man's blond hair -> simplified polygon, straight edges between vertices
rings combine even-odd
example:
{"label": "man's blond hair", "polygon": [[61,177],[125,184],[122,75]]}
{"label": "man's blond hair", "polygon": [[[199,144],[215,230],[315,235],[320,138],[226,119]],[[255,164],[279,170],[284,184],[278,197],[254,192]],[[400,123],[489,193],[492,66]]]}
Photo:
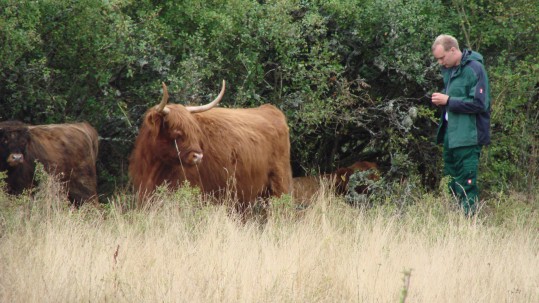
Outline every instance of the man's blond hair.
{"label": "man's blond hair", "polygon": [[444,34],[438,36],[435,40],[432,45],[432,50],[434,50],[437,45],[442,45],[444,50],[448,51],[453,47],[454,47],[458,50],[459,50],[459,46],[458,42],[456,38],[450,35]]}

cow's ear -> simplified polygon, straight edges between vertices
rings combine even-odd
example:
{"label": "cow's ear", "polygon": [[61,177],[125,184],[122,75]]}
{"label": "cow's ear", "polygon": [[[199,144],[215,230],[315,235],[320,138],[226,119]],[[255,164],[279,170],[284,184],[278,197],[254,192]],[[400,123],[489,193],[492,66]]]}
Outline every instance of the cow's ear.
{"label": "cow's ear", "polygon": [[154,138],[158,136],[162,127],[163,127],[164,119],[163,115],[160,114],[156,112],[150,112],[146,117],[145,122],[150,132]]}

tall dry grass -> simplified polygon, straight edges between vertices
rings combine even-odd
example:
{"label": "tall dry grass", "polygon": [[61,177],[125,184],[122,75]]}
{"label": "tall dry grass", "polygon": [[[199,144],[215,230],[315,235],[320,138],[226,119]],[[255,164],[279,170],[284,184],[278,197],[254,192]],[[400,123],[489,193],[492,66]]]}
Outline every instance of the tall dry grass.
{"label": "tall dry grass", "polygon": [[253,219],[244,223],[229,212],[227,207],[208,204],[191,189],[155,195],[152,207],[137,210],[129,207],[134,198],[126,194],[119,194],[105,207],[86,206],[79,210],[70,209],[49,186],[39,190],[40,194],[18,198],[0,196],[0,302],[400,302],[539,302],[539,245],[537,224],[522,221],[518,217],[506,219],[507,224],[489,224],[489,216],[468,219],[448,209],[446,199],[425,195],[420,202],[404,210],[389,206],[361,209],[351,207],[321,190],[312,207],[301,211],[296,210],[287,198],[275,201],[264,222]]}

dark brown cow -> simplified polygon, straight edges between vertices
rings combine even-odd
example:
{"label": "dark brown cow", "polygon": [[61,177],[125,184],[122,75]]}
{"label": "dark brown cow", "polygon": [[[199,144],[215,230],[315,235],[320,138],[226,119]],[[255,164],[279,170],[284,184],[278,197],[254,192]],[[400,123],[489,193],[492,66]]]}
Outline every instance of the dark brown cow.
{"label": "dark brown cow", "polygon": [[224,95],[225,85],[224,80],[222,90],[216,99],[204,106],[188,107],[177,104],[167,104],[168,98],[167,87],[163,82],[163,97],[161,103],[147,111],[130,157],[129,172],[131,180],[142,202],[146,194],[152,193],[156,187],[165,184],[172,188],[178,187],[186,180],[193,186],[201,188],[203,192],[222,197],[224,193],[236,195],[239,204],[235,206],[240,212],[257,199],[289,193],[291,185],[290,151],[289,132],[286,119],[283,113],[275,107],[267,104],[256,108],[238,109],[214,108]]}
{"label": "dark brown cow", "polygon": [[[297,177],[293,178],[293,194],[294,200],[301,204],[311,204],[314,194],[318,192],[320,188],[321,182],[323,182],[329,186],[337,195],[345,195],[348,190],[348,185],[350,177],[354,172],[371,170],[371,172],[368,176],[369,179],[375,181],[379,180],[379,169],[375,162],[359,161],[347,167],[340,168],[331,173],[323,174],[319,176],[311,176]],[[364,194],[368,192],[368,186],[356,186],[355,190],[357,193]]]}
{"label": "dark brown cow", "polygon": [[25,189],[31,188],[34,184],[34,173],[37,161],[43,164],[45,170],[52,175],[57,175],[60,181],[66,183],[66,187],[70,201],[79,207],[84,201],[97,197],[96,186],[96,162],[98,150],[98,135],[95,129],[86,123],[39,125],[34,126],[15,121],[0,122],[0,171],[7,171],[7,191],[12,194],[19,194]]}

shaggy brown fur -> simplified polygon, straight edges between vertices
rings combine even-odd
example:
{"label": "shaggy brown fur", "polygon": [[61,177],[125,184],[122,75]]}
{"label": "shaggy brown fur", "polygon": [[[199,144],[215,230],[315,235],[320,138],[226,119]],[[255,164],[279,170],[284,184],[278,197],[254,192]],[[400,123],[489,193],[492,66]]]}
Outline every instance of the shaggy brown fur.
{"label": "shaggy brown fur", "polygon": [[[370,170],[371,172],[368,176],[369,180],[378,181],[380,177],[379,167],[376,163],[367,161],[359,161],[347,167],[337,169],[337,170],[332,174],[336,176],[336,189],[337,193],[343,195],[347,193],[348,189],[349,178],[354,172],[359,171],[365,171]],[[365,194],[368,190],[368,186],[356,186],[355,191],[360,194]]]}
{"label": "shaggy brown fur", "polygon": [[16,121],[0,122],[0,171],[7,171],[7,177],[8,193],[18,194],[34,185],[35,161],[41,162],[48,173],[58,176],[61,182],[66,182],[66,187],[70,201],[79,207],[84,201],[97,197],[96,162],[98,150],[98,135],[95,129],[86,123],[39,125],[33,126]]}
{"label": "shaggy brown fur", "polygon": [[[168,104],[164,112],[160,112],[157,106],[147,110],[130,158],[129,171],[131,180],[143,203],[147,194],[151,193],[159,186],[165,184],[172,188],[180,187],[185,179],[193,186],[199,187],[202,191],[220,197],[226,194],[236,195],[239,203],[236,208],[241,211],[257,199],[289,193],[291,185],[290,151],[289,132],[285,115],[273,105],[263,105],[257,108],[245,109],[237,109],[215,108],[197,113],[191,113],[184,106],[177,104]],[[197,155],[203,155],[202,160],[197,160]]]}
{"label": "shaggy brown fur", "polygon": [[[323,182],[329,186],[331,190],[334,190],[337,195],[345,195],[348,190],[348,184],[350,176],[356,171],[365,171],[370,170],[373,172],[368,176],[371,180],[375,181],[379,180],[379,169],[376,163],[365,161],[359,161],[350,166],[341,168],[331,173],[325,174],[318,176],[311,176],[297,177],[293,178],[293,198],[300,204],[308,204],[312,202],[313,196],[320,188],[321,182]],[[368,189],[367,186],[356,186],[355,191],[359,193],[367,193]]]}

